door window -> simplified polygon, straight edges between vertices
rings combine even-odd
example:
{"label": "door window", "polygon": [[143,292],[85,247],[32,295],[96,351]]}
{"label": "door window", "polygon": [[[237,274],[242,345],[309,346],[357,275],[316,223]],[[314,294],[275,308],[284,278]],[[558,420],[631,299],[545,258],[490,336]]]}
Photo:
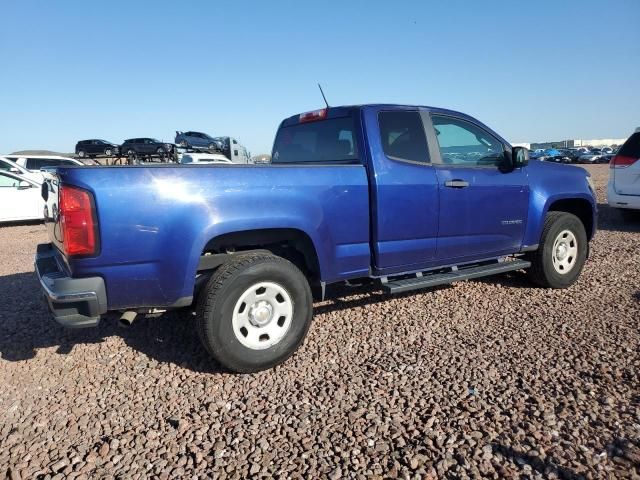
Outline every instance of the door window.
{"label": "door window", "polygon": [[442,162],[445,164],[471,167],[490,166],[499,166],[504,160],[504,146],[498,139],[479,127],[467,121],[447,116],[432,115],[432,120],[439,146]]}
{"label": "door window", "polygon": [[380,113],[378,118],[383,150],[386,156],[395,159],[424,163],[429,163],[429,158],[426,137],[422,121],[419,112],[415,111],[389,111]]}

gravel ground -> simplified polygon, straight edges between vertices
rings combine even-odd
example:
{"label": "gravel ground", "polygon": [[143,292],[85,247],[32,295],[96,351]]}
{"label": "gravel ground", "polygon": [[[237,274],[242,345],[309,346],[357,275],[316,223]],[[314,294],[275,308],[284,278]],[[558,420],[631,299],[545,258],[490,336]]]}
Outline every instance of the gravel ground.
{"label": "gravel ground", "polygon": [[109,320],[94,330],[66,331],[50,320],[31,270],[35,245],[47,239],[43,227],[36,225],[0,227],[0,293],[4,307],[0,313],[0,470],[12,478],[278,477],[283,478],[397,477],[640,478],[640,222],[626,224],[604,204],[608,166],[590,167],[597,183],[600,202],[600,229],[592,245],[591,257],[579,282],[567,291],[535,289],[519,273],[393,297],[386,296],[374,289],[334,289],[332,299],[315,305],[315,320],[303,348],[283,365],[271,371],[246,376],[223,373],[198,344],[192,317],[184,313],[139,320],[128,330]]}

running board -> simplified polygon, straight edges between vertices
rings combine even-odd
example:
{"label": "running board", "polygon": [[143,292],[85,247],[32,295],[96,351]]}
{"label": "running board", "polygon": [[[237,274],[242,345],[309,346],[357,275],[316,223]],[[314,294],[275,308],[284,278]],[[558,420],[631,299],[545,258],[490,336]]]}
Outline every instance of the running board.
{"label": "running board", "polygon": [[418,274],[414,277],[384,282],[382,286],[384,291],[388,293],[400,293],[439,285],[448,284],[459,281],[471,279],[503,273],[527,268],[531,266],[531,262],[523,260],[517,259],[515,260],[492,263],[487,265],[453,268],[449,272],[441,273],[430,273]]}

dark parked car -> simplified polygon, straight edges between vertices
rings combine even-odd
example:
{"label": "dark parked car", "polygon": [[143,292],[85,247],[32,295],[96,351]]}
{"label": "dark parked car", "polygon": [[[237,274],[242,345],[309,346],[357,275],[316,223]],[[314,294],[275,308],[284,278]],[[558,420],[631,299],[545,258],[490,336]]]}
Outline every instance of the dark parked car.
{"label": "dark parked car", "polygon": [[219,139],[214,138],[205,133],[192,131],[183,132],[179,131],[176,131],[175,144],[188,148],[189,147],[194,147],[207,148],[211,150],[221,150],[222,146]]}
{"label": "dark parked car", "polygon": [[145,156],[158,156],[162,158],[169,155],[173,154],[173,145],[168,143],[161,142],[152,138],[135,138],[133,139],[128,139],[124,141],[120,148],[122,153],[130,157]]}
{"label": "dark parked car", "polygon": [[90,139],[88,140],[84,140],[78,141],[75,148],[75,152],[80,158],[91,157],[102,155],[111,156],[118,155],[120,147],[114,143],[99,139]]}

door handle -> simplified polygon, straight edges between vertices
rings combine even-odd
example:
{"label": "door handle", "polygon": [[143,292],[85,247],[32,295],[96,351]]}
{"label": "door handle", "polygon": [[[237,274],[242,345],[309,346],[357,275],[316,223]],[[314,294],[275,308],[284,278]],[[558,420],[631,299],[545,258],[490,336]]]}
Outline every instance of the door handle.
{"label": "door handle", "polygon": [[454,180],[450,180],[445,182],[445,187],[454,188],[464,188],[469,187],[469,182],[463,180],[455,179]]}

